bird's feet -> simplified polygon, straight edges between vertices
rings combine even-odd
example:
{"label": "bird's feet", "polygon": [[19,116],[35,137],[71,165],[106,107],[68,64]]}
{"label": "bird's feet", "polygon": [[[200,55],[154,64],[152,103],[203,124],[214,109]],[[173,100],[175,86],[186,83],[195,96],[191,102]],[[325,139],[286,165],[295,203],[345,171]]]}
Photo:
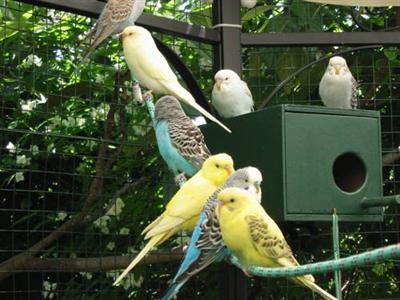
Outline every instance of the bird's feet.
{"label": "bird's feet", "polygon": [[146,92],[143,96],[144,101],[149,102],[153,102],[154,98],[152,94],[152,90],[150,90]]}
{"label": "bird's feet", "polygon": [[181,173],[177,175],[177,177],[176,175],[174,179],[176,184],[180,187],[187,181],[186,177],[184,173]]}
{"label": "bird's feet", "polygon": [[179,252],[186,253],[188,247],[187,245],[184,245],[180,246],[176,246],[172,248],[171,247],[171,252],[177,253]]}
{"label": "bird's feet", "polygon": [[141,88],[138,82],[134,81],[132,86],[134,98],[137,103],[141,105],[143,105],[144,102],[142,93]]}
{"label": "bird's feet", "polygon": [[242,269],[243,272],[247,277],[252,278],[253,276],[247,269],[243,268]]}

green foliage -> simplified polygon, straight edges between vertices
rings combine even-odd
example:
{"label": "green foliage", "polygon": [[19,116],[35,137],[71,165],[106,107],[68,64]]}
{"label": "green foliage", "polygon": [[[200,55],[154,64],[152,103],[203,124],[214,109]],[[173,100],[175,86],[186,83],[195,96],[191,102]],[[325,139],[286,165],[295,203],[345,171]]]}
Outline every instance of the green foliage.
{"label": "green foliage", "polygon": [[[171,186],[156,148],[154,135],[145,108],[134,104],[119,44],[111,38],[97,50],[89,64],[81,64],[79,58],[85,47],[80,41],[93,23],[88,18],[12,1],[0,0],[0,42],[2,50],[0,84],[0,140],[2,146],[0,160],[0,187],[2,191],[2,228],[14,233],[11,246],[9,239],[2,239],[1,246],[1,260],[5,260],[15,254],[9,249],[25,249],[75,216],[82,210],[95,177],[100,146],[107,142],[107,158],[117,157],[104,176],[104,187],[100,198],[92,208],[93,220],[53,244],[41,257],[61,258],[78,257],[96,257],[129,254],[144,246],[140,234],[144,227],[162,211]],[[380,30],[393,25],[394,8],[372,14],[361,9],[354,12],[349,8],[311,4],[299,0],[289,1],[260,1],[257,7],[242,11],[242,24],[244,32],[320,32],[361,31],[350,14],[355,13],[356,21],[373,30]],[[25,289],[39,290],[43,299],[158,299],[176,270],[176,265],[155,265],[137,268],[119,289],[111,286],[116,274],[112,272],[93,272],[48,274]],[[399,121],[395,125],[391,116],[399,115],[400,101],[391,101],[399,96],[392,86],[399,81],[400,54],[398,49],[394,47],[358,52],[346,57],[351,68],[357,66],[354,75],[362,81],[361,96],[370,99],[385,117],[382,124],[384,150],[399,144]],[[248,81],[258,105],[277,84],[305,64],[337,50],[337,48],[294,48],[243,49],[244,78]],[[368,298],[372,291],[383,298],[398,296],[398,264],[390,262],[362,270],[344,273],[343,278],[349,285],[346,299]],[[344,225],[341,242],[342,256],[398,241],[398,210],[391,209],[384,224]],[[324,224],[289,224],[284,230],[301,263],[332,257],[329,225]],[[213,80],[212,65],[212,46],[157,33],[158,37],[178,53],[195,75],[205,94],[210,95]],[[169,18],[211,27],[211,5],[182,0],[166,1],[147,0],[146,11]],[[319,104],[318,83],[326,64],[320,63],[306,70],[282,89],[271,103],[300,103]],[[251,291],[255,299],[267,299],[265,295],[280,295],[270,299],[291,299],[295,293],[300,300],[310,295],[304,288],[295,288],[286,280],[251,280]],[[217,265],[191,281],[181,292],[182,299],[218,299]],[[398,168],[385,170],[385,194],[398,193]],[[115,195],[126,184],[142,179],[146,179],[128,193]],[[318,281],[323,286],[332,288],[332,276],[319,276]],[[183,243],[180,238],[165,244],[166,248]],[[113,125],[106,141],[104,131],[110,121]],[[33,232],[27,240],[25,232]]]}

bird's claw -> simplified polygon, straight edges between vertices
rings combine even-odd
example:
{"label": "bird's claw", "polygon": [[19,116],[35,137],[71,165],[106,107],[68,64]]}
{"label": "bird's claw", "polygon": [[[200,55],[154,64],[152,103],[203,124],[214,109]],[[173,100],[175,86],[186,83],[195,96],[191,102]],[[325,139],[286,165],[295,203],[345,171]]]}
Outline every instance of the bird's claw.
{"label": "bird's claw", "polygon": [[153,102],[153,98],[154,99],[152,94],[152,90],[150,90],[146,92],[143,96],[144,101],[149,101]]}
{"label": "bird's claw", "polygon": [[133,84],[133,92],[134,98],[137,103],[141,105],[143,105],[144,102],[142,92],[140,86],[138,82],[134,81]]}
{"label": "bird's claw", "polygon": [[177,246],[172,248],[171,251],[172,252],[180,252],[185,253],[188,247],[187,245],[182,245],[184,246]]}
{"label": "bird's claw", "polygon": [[243,273],[248,277],[251,278],[254,276],[246,269],[242,268]]}
{"label": "bird's claw", "polygon": [[175,183],[180,187],[187,181],[186,177],[184,173],[179,173],[181,174],[176,175],[174,179]]}

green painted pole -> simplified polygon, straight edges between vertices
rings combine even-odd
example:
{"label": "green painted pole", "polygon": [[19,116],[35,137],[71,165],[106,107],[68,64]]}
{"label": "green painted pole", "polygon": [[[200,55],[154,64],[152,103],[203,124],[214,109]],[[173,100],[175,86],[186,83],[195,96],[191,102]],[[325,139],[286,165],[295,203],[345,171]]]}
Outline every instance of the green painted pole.
{"label": "green painted pole", "polygon": [[391,195],[393,196],[377,197],[369,197],[371,198],[364,197],[361,202],[361,205],[363,208],[378,207],[386,206],[395,204],[398,205],[400,204],[400,195]]}
{"label": "green painted pole", "polygon": [[[333,210],[332,219],[332,232],[334,256],[335,260],[336,260],[340,259],[340,255],[339,234],[339,219],[337,214],[336,213],[336,209]],[[341,270],[339,269],[340,270],[335,270],[335,284],[336,296],[338,300],[342,300],[342,285],[341,274]]]}
{"label": "green painted pole", "polygon": [[[278,278],[276,277],[287,277],[300,276],[308,274],[318,274],[332,272],[336,270],[341,270],[352,269],[358,267],[364,267],[388,260],[400,258],[400,243],[380,248],[344,258],[309,264],[293,267],[274,268],[252,267],[249,268],[249,272],[255,276]],[[235,257],[231,255],[231,262],[236,266],[240,268],[239,260]]]}

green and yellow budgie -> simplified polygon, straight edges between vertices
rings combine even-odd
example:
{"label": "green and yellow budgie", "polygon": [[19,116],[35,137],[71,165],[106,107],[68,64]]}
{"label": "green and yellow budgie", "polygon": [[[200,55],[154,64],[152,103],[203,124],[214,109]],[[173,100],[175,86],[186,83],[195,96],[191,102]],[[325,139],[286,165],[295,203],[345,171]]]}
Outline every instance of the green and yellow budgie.
{"label": "green and yellow budgie", "polygon": [[[250,277],[248,270],[249,266],[272,267],[290,267],[299,265],[284,237],[279,227],[274,221],[265,211],[258,201],[255,195],[245,190],[237,188],[227,188],[220,193],[218,197],[219,203],[216,213],[219,220],[222,237],[226,246],[239,259],[243,272]],[[295,282],[312,290],[320,295],[325,299],[332,300],[337,299],[314,283],[314,277],[311,275],[292,277]]]}
{"label": "green and yellow budgie", "polygon": [[230,175],[234,172],[234,167],[232,158],[228,154],[223,153],[214,155],[205,160],[201,169],[181,187],[168,203],[164,212],[143,230],[142,234],[145,234],[145,239],[151,239],[130,264],[117,279],[113,285],[117,285],[140,260],[155,246],[159,245],[175,234],[180,231],[193,231],[204,205],[210,196],[214,193],[216,189],[222,186]]}

